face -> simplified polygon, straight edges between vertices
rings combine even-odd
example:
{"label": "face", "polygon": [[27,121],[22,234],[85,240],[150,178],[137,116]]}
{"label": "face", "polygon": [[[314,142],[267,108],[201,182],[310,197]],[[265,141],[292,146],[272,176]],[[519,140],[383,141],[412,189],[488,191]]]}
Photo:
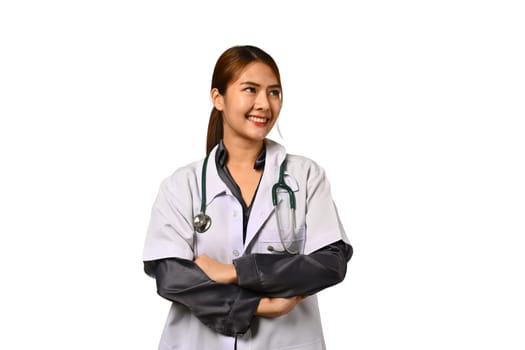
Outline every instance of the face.
{"label": "face", "polygon": [[230,83],[227,87],[225,95],[221,95],[216,88],[212,90],[212,99],[215,107],[222,112],[223,116],[224,138],[225,142],[235,139],[241,139],[245,141],[257,142],[263,141],[277,121],[281,108],[281,87],[278,82],[277,78],[270,67],[263,63],[259,62],[255,62],[250,64],[242,71],[237,80]]}

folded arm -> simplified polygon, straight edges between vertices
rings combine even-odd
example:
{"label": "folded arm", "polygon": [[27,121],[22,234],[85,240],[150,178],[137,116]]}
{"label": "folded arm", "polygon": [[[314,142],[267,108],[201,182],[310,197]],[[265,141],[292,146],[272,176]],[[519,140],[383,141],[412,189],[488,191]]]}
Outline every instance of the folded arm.
{"label": "folded arm", "polygon": [[234,260],[232,264],[222,264],[206,256],[197,257],[196,263],[211,279],[219,283],[230,284],[236,284],[241,287],[257,292],[268,297],[286,297],[310,295],[342,281],[345,277],[347,264],[353,253],[352,246],[342,241],[338,241],[307,255],[273,254],[250,254]]}
{"label": "folded arm", "polygon": [[169,300],[186,306],[202,322],[215,331],[225,335],[232,336],[245,333],[248,329],[261,298],[258,293],[247,290],[233,284],[222,284],[212,281],[193,261],[176,258],[168,258],[159,260],[144,262],[145,272],[156,279],[158,294]]}
{"label": "folded arm", "polygon": [[244,288],[265,294],[267,296],[274,296],[285,297],[301,295],[311,295],[342,281],[346,274],[347,264],[353,253],[352,246],[342,241],[338,241],[308,255],[270,254],[257,254],[247,255],[234,260],[237,276],[237,284]]}

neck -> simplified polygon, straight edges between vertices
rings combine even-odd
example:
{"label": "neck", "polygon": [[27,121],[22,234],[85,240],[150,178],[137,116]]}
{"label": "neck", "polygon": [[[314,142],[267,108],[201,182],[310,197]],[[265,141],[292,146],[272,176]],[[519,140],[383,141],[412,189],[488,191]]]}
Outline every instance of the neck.
{"label": "neck", "polygon": [[253,168],[255,162],[262,149],[264,141],[247,142],[227,140],[223,140],[226,149],[228,153],[227,165],[240,166],[245,166]]}

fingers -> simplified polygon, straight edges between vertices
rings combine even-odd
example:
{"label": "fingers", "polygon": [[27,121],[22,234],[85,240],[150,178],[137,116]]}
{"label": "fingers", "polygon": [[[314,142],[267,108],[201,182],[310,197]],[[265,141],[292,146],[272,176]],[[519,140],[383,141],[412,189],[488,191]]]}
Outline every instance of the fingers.
{"label": "fingers", "polygon": [[262,298],[257,309],[255,315],[263,317],[270,317],[268,318],[278,317],[287,314],[292,311],[295,306],[305,298],[305,296],[293,296],[295,297],[283,298]]}

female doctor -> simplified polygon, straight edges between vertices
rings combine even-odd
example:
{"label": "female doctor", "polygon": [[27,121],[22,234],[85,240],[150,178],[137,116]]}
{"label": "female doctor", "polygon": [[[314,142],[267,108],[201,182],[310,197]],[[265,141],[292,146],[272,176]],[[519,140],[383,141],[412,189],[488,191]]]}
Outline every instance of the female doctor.
{"label": "female doctor", "polygon": [[217,60],[212,79],[211,98],[214,106],[209,121],[206,157],[177,170],[163,181],[153,206],[145,243],[143,258],[145,272],[156,279],[158,294],[173,302],[160,341],[159,349],[249,349],[253,350],[286,349],[317,350],[325,347],[316,293],[343,280],[353,251],[344,231],[331,196],[330,186],[323,169],[313,161],[305,157],[287,154],[283,146],[267,138],[279,115],[282,104],[282,89],[279,71],[275,62],[265,51],[253,46],[235,46],[226,50]]}

